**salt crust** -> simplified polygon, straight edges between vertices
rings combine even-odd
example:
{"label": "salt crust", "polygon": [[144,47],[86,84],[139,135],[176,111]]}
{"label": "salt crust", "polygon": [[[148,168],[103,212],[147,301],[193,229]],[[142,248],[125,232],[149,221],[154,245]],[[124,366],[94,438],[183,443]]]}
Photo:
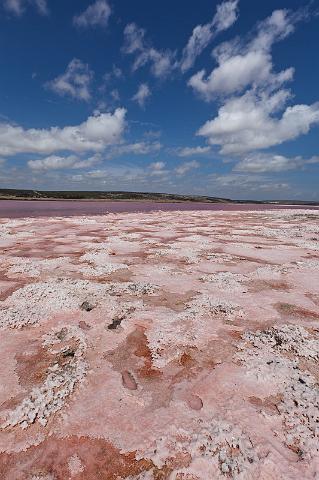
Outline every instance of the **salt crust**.
{"label": "salt crust", "polygon": [[54,475],[50,474],[45,474],[41,475],[42,474],[38,475],[32,475],[30,478],[30,480],[56,480],[56,477]]}
{"label": "salt crust", "polygon": [[93,251],[83,255],[80,259],[81,261],[88,262],[80,268],[80,272],[85,275],[94,276],[101,276],[110,274],[118,270],[122,269],[126,269],[129,267],[125,264],[121,263],[112,263],[112,257],[108,251]]}
{"label": "salt crust", "polygon": [[244,281],[248,279],[244,275],[232,273],[233,272],[220,272],[212,274],[207,274],[200,277],[200,281],[211,283],[217,288],[228,291],[248,291],[242,284],[243,280]]}
{"label": "salt crust", "polygon": [[87,346],[84,335],[78,327],[71,326],[54,329],[44,337],[43,348],[47,348],[49,352],[53,355],[56,361],[48,369],[48,374],[43,383],[40,387],[33,388],[31,392],[16,409],[10,412],[6,421],[1,427],[3,429],[20,425],[24,430],[37,421],[43,426],[47,424],[49,417],[63,407],[67,399],[73,392],[76,384],[84,379],[87,369],[87,365],[84,358]]}
{"label": "salt crust", "polygon": [[186,305],[186,309],[180,313],[168,313],[165,317],[156,327],[156,329],[150,329],[147,334],[150,348],[152,355],[153,365],[157,368],[163,368],[171,361],[177,359],[189,347],[195,347],[199,340],[206,337],[207,327],[207,316],[224,321],[233,321],[235,318],[242,317],[243,312],[237,304],[203,294],[196,297]]}
{"label": "salt crust", "polygon": [[277,407],[282,419],[282,426],[286,444],[300,455],[304,459],[309,459],[318,456],[319,444],[319,390],[317,381],[309,372],[300,370],[299,358],[317,361],[319,357],[319,340],[317,336],[311,335],[304,327],[293,325],[283,325],[274,327],[268,330],[245,334],[237,358],[245,363],[247,374],[261,383],[273,384],[274,392],[282,394],[282,400]]}
{"label": "salt crust", "polygon": [[34,278],[39,277],[43,273],[50,273],[52,276],[52,270],[62,267],[69,263],[70,259],[67,257],[61,257],[52,259],[48,259],[40,260],[18,257],[10,257],[7,262],[11,265],[6,273],[9,275],[21,275]]}
{"label": "salt crust", "polygon": [[202,457],[214,463],[221,474],[234,479],[245,478],[242,474],[246,474],[254,462],[258,460],[254,447],[248,435],[240,428],[236,426],[232,426],[225,421],[213,419],[204,423],[201,419],[197,419],[193,425],[194,432],[187,431],[181,428],[171,427],[169,434],[156,440],[149,450],[143,453],[144,457],[152,460],[155,465],[159,468],[163,467],[168,456],[172,457],[182,455],[190,455],[192,459]]}
{"label": "salt crust", "polygon": [[[278,392],[282,394],[282,399],[277,407],[281,416],[286,444],[299,454],[301,458],[310,458],[318,452],[318,431],[315,430],[318,424],[318,389],[314,377],[300,368],[299,357],[311,362],[318,361],[318,347],[316,334],[301,327],[287,325],[263,331],[246,333],[238,357],[243,363],[248,376],[266,385],[272,382],[274,393]],[[194,432],[179,430],[172,434],[171,438],[174,443],[181,445],[180,450],[190,452],[193,458],[200,456],[205,457],[205,438],[215,443],[207,450],[212,459],[217,465],[222,478],[239,478],[247,480],[255,455],[250,438],[236,426],[230,426],[225,422],[212,420],[201,429],[194,428]],[[287,227],[276,232],[271,228],[263,234],[276,237],[280,241],[289,238],[289,242],[311,249],[317,249],[317,241],[302,236],[302,229]],[[297,222],[303,220],[307,212],[303,210],[299,212],[280,211],[276,212],[272,211],[259,213],[253,212],[249,215],[245,212],[246,218],[258,219],[262,216],[276,225],[276,219]],[[261,276],[268,270],[272,273],[285,273],[301,268],[317,268],[319,264],[318,260],[306,260],[302,262],[286,264],[282,267],[274,266],[261,267],[259,272]],[[116,284],[111,287],[110,295],[121,295],[120,291],[132,295],[137,291],[152,295],[156,290],[156,286],[136,284],[121,284],[121,290]],[[230,319],[238,313],[238,307],[228,309],[221,301],[209,315],[216,315],[220,318]],[[168,440],[161,439],[163,447],[156,462],[160,467],[170,457],[176,446],[167,444]],[[204,302],[198,296],[193,303],[199,310],[196,317],[185,317],[188,322],[198,321],[197,328],[201,328],[200,316],[211,301]],[[79,218],[72,220],[75,224],[96,224],[98,220],[96,216],[94,219],[80,220]],[[132,477],[130,480],[149,480],[154,477],[149,472]],[[248,442],[243,447],[236,445],[236,436]],[[33,480],[54,480],[51,476],[39,477],[35,476]],[[145,224],[152,221],[151,216],[142,215]],[[10,301],[1,303],[5,310],[11,307]],[[28,303],[27,295],[24,299],[25,304],[20,312],[21,316]],[[313,227],[312,231],[305,230],[307,236],[317,234]],[[192,306],[191,302],[182,314],[190,313]],[[221,440],[216,448],[215,439],[218,437],[220,431]],[[163,212],[163,223],[171,214]],[[319,219],[310,209],[307,214]],[[190,213],[190,217],[199,218],[198,214]],[[16,238],[16,234],[9,233],[7,237]],[[218,261],[214,253],[211,260]],[[226,451],[226,462],[224,452],[220,453],[224,447]],[[154,450],[149,455],[154,459]],[[212,440],[211,430],[215,432]],[[195,448],[198,443],[200,452]],[[236,212],[227,214],[236,216]],[[95,291],[98,284],[93,284]],[[2,312],[0,309],[0,326]],[[230,261],[236,257],[231,255]],[[185,479],[191,478],[186,474]],[[100,301],[99,294],[96,301]],[[48,299],[52,303],[52,296]],[[214,216],[218,217],[218,211]],[[196,443],[201,436],[200,442]]]}
{"label": "salt crust", "polygon": [[157,287],[149,283],[133,282],[100,284],[86,280],[64,279],[56,279],[27,285],[17,290],[9,297],[4,301],[0,303],[0,327],[21,328],[27,325],[33,325],[50,316],[61,311],[78,309],[84,300],[88,300],[92,303],[113,308],[119,300],[112,297],[124,294],[133,296],[150,295],[156,293]]}

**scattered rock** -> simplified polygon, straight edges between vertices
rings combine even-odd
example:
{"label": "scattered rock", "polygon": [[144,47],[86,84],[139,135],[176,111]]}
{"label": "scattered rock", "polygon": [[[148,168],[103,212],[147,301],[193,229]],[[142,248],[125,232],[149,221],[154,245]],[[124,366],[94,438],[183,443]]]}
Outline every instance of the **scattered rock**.
{"label": "scattered rock", "polygon": [[122,321],[125,317],[124,315],[122,316],[117,316],[111,321],[113,322],[106,327],[110,330],[114,330],[117,329],[118,326],[120,326]]}
{"label": "scattered rock", "polygon": [[89,312],[94,309],[94,306],[87,301],[85,301],[81,304],[80,309],[88,312]]}

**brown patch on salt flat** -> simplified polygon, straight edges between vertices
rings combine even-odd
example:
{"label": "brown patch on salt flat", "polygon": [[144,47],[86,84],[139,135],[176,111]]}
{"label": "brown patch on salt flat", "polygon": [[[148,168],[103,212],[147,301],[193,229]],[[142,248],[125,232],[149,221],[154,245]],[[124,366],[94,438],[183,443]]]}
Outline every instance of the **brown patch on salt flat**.
{"label": "brown patch on salt flat", "polygon": [[47,239],[41,241],[33,239],[27,239],[27,242],[16,244],[19,246],[15,250],[15,255],[20,257],[29,258],[48,259],[48,255],[52,257],[52,252],[57,243],[51,241]]}
{"label": "brown patch on salt flat", "polygon": [[24,281],[9,281],[5,275],[1,275],[0,278],[0,301],[4,301],[6,299],[16,290],[23,287],[27,282],[28,281],[22,282]]}
{"label": "brown patch on salt flat", "polygon": [[120,259],[125,257],[127,264],[131,265],[135,265],[133,264],[136,263],[136,259],[138,259],[140,264],[145,262],[148,258],[149,254],[150,253],[143,250],[141,251],[136,251],[118,254],[115,256]]}
{"label": "brown patch on salt flat", "polygon": [[232,330],[228,332],[229,336],[234,339],[239,341],[240,339],[241,341],[242,337],[243,332],[241,331],[236,330]]}
{"label": "brown patch on salt flat", "polygon": [[250,292],[260,292],[264,290],[290,291],[292,287],[291,285],[284,281],[278,280],[257,280],[259,279],[248,282],[244,282],[244,284],[248,286]]}
{"label": "brown patch on salt flat", "polygon": [[133,276],[133,272],[128,269],[119,269],[109,275],[108,275],[107,279],[108,281],[117,282],[127,282],[132,281]]}
{"label": "brown patch on salt flat", "polygon": [[36,340],[27,346],[27,351],[17,352],[15,356],[17,363],[15,370],[19,378],[19,383],[24,387],[31,388],[42,383],[46,377],[48,368],[52,365],[55,357],[45,349],[39,341]]}
{"label": "brown patch on salt flat", "polygon": [[183,294],[175,293],[164,291],[159,295],[155,295],[143,298],[145,304],[150,306],[159,307],[157,306],[165,307],[174,311],[179,312],[183,311],[185,308],[185,304],[189,303],[198,293],[194,291],[190,291]]}
{"label": "brown patch on salt flat", "polygon": [[193,379],[202,372],[212,372],[216,366],[228,361],[231,362],[234,354],[237,350],[235,344],[232,344],[227,341],[227,333],[224,339],[221,338],[217,341],[210,341],[205,348],[200,350],[196,348],[186,349],[179,359],[176,363],[181,366],[173,376],[172,379],[172,385],[188,380]]}
{"label": "brown patch on salt flat", "polygon": [[283,394],[279,394],[277,395],[272,395],[263,399],[256,397],[252,396],[248,398],[248,401],[259,410],[264,412],[270,415],[279,415],[280,413],[278,409],[278,405],[279,405],[283,398]]}
{"label": "brown patch on salt flat", "polygon": [[16,408],[22,402],[25,397],[25,393],[20,393],[22,394],[16,395],[12,397],[0,404],[0,411],[5,410],[12,410]]}
{"label": "brown patch on salt flat", "polygon": [[318,320],[319,318],[319,313],[303,308],[299,306],[287,303],[282,303],[280,302],[274,305],[274,306],[277,310],[282,316],[287,317],[301,318],[307,320]]}
{"label": "brown patch on salt flat", "polygon": [[191,354],[192,353],[188,353],[184,352],[181,356],[179,360],[179,364],[183,366],[184,367],[189,367],[195,364],[194,360]]}
{"label": "brown patch on salt flat", "polygon": [[[13,454],[0,453],[0,478],[7,480],[30,480],[33,476],[39,478],[51,475],[54,480],[62,480],[70,478],[70,470],[69,466],[70,460],[75,455],[79,458],[82,467],[75,476],[76,480],[112,480],[123,479],[152,470],[154,466],[149,460],[136,460],[134,452],[123,454],[110,443],[104,440],[85,437],[79,437],[58,438],[53,435],[36,447],[30,447],[27,451]],[[159,471],[154,471],[154,478],[159,480],[169,478]]]}
{"label": "brown patch on salt flat", "polygon": [[[125,341],[120,344],[118,348],[105,354],[104,353],[104,358],[110,361],[116,371],[122,372],[123,370],[135,372],[138,377],[149,378],[157,377],[161,375],[161,372],[152,366],[152,358],[150,350],[148,346],[147,339],[144,329],[141,327],[137,327],[132,333],[127,336]],[[140,359],[143,361],[141,366]]]}
{"label": "brown patch on salt flat", "polygon": [[139,334],[138,333],[139,340],[137,343],[134,353],[139,358],[143,359],[144,363],[142,367],[138,369],[138,372],[141,377],[148,378],[156,378],[161,376],[163,374],[159,370],[153,367],[152,362],[152,357],[150,349],[148,345],[148,341],[144,330],[138,330]]}
{"label": "brown patch on salt flat", "polygon": [[306,296],[311,299],[313,303],[317,306],[319,306],[319,294],[307,294]]}

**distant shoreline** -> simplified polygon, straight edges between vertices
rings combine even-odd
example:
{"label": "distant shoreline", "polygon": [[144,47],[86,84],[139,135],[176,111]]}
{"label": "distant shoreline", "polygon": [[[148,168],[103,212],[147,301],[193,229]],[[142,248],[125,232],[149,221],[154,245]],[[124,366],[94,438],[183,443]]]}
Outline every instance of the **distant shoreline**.
{"label": "distant shoreline", "polygon": [[16,201],[41,202],[45,201],[54,202],[78,202],[89,203],[102,202],[106,204],[115,202],[120,203],[134,202],[135,203],[150,203],[161,204],[170,203],[183,204],[187,203],[200,204],[209,204],[229,205],[233,204],[244,205],[258,205],[281,206],[319,206],[319,202],[303,201],[297,202],[287,201],[259,201],[251,200],[243,201],[237,200],[231,201],[219,202],[200,200],[181,200],[159,199],[133,199],[135,198],[119,199],[85,198],[80,199],[64,198],[63,197],[59,198],[48,197],[42,198],[14,197],[0,197],[0,201]]}
{"label": "distant shoreline", "polygon": [[0,200],[29,201],[39,201],[96,202],[136,202],[143,203],[147,202],[158,203],[194,203],[217,204],[247,204],[286,205],[296,206],[300,205],[319,206],[319,201],[295,200],[252,200],[248,199],[244,200],[235,200],[227,198],[209,196],[191,195],[184,195],[164,193],[138,192],[111,191],[107,192],[99,191],[48,191],[7,189],[0,189]]}
{"label": "distant shoreline", "polygon": [[[60,201],[73,202],[106,202],[104,203],[113,202],[137,202],[144,203],[148,202],[157,203],[205,203],[210,204],[214,203],[225,204],[237,203],[236,201],[232,202],[216,202],[200,200],[181,200],[159,199],[138,199],[130,198],[116,199],[109,198],[105,199],[101,198],[62,198],[64,197],[58,198],[50,197],[40,198],[18,197],[4,197],[0,196],[0,201],[6,200],[21,201],[36,201],[34,202],[43,201],[51,201],[56,202]],[[255,203],[260,203],[259,201]]]}

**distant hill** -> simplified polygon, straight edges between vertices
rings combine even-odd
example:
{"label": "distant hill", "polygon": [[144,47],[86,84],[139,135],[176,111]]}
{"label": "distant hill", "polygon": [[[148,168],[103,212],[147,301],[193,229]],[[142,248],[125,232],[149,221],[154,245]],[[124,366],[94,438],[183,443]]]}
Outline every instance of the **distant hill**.
{"label": "distant hill", "polygon": [[286,200],[259,201],[255,200],[234,200],[227,198],[193,195],[183,195],[163,193],[135,192],[113,191],[48,191],[30,190],[8,189],[0,189],[0,199],[31,200],[95,200],[118,201],[130,201],[128,200],[141,201],[174,202],[230,203],[274,204],[288,205],[319,205],[319,202],[306,201]]}
{"label": "distant hill", "polygon": [[223,203],[232,203],[232,200],[224,198],[204,196],[170,194],[162,193],[134,192],[112,191],[102,192],[104,191],[49,191],[27,190],[5,189],[0,189],[0,199],[25,199],[36,200],[40,199],[81,200],[132,200],[168,202],[183,202],[187,201],[196,202]]}

